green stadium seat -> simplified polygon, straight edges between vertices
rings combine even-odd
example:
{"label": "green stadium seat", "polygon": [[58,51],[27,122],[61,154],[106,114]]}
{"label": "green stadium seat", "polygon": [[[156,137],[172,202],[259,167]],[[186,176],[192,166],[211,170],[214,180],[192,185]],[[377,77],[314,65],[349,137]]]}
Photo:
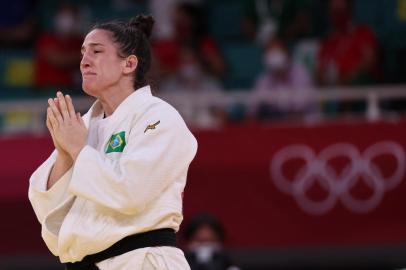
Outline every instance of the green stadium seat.
{"label": "green stadium seat", "polygon": [[209,1],[209,10],[208,23],[209,33],[217,40],[221,42],[224,41],[236,40],[238,41],[243,39],[242,29],[242,22],[244,15],[244,2],[240,1],[224,1]]}
{"label": "green stadium seat", "polygon": [[358,23],[367,25],[374,29],[374,30],[377,35],[379,39],[384,35],[385,31],[385,24],[384,20],[386,19],[382,16],[382,12],[385,8],[386,2],[379,0],[354,0],[353,12],[354,20]]}
{"label": "green stadium seat", "polygon": [[240,42],[236,43],[227,43],[222,46],[222,51],[225,58],[228,69],[226,78],[224,83],[227,89],[233,89],[252,88],[254,82],[256,78],[263,68],[262,63],[262,53],[261,49],[257,46],[251,43],[245,42]]}
{"label": "green stadium seat", "polygon": [[406,44],[406,39],[402,38],[406,32],[406,1],[402,0],[395,1],[395,0],[386,1],[376,0],[356,0],[354,3],[354,18],[356,22],[366,24],[373,28],[379,39],[385,46],[397,49],[405,48]]}
{"label": "green stadium seat", "polygon": [[54,21],[54,16],[56,11],[59,4],[59,2],[57,1],[46,0],[42,0],[38,2],[38,13],[39,25],[41,29],[41,31],[50,31],[53,29]]}
{"label": "green stadium seat", "polygon": [[97,22],[110,20],[117,19],[122,19],[124,20],[140,14],[145,14],[147,11],[147,6],[142,3],[136,3],[132,4],[129,8],[120,8],[122,9],[114,8],[110,3],[107,7],[105,2],[101,1],[95,1],[95,3],[91,5],[88,5],[91,15],[92,22]]}
{"label": "green stadium seat", "polygon": [[[92,25],[97,22],[115,19],[126,19],[139,14],[147,12],[147,5],[144,3],[135,3],[131,4],[129,8],[115,8],[110,1],[86,0],[71,0],[68,2],[76,5],[81,8],[83,13],[82,16],[85,16],[84,20]],[[40,25],[43,30],[51,31],[53,28],[54,21],[54,16],[60,4],[60,1],[47,0],[39,1],[39,9]]]}

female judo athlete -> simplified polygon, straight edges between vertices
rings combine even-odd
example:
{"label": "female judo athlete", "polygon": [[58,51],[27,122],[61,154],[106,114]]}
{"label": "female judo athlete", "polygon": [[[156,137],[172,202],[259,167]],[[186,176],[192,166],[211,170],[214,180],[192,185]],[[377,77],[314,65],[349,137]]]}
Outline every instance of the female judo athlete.
{"label": "female judo athlete", "polygon": [[182,251],[176,247],[176,233],[182,220],[182,195],[186,182],[188,168],[197,151],[197,142],[176,110],[164,101],[152,95],[145,78],[151,63],[149,39],[154,21],[152,17],[140,15],[127,22],[114,21],[96,25],[86,36],[83,43],[80,68],[83,79],[82,87],[87,94],[98,98],[83,118],[75,111],[71,98],[58,92],[56,97],[48,100],[47,118],[46,122],[55,146],[55,151],[30,177],[29,198],[42,228],[42,236],[49,250],[65,264],[67,269],[145,269],[167,269],[173,270],[190,269]]}

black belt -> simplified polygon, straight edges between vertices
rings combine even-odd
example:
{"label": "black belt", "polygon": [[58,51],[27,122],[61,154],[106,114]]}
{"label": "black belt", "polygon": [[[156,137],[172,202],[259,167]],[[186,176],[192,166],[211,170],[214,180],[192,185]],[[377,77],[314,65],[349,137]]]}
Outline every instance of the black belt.
{"label": "black belt", "polygon": [[128,236],[124,238],[105,250],[95,254],[85,256],[80,262],[70,263],[65,264],[67,270],[98,270],[96,263],[128,252],[137,249],[149,247],[165,246],[169,246],[176,247],[176,235],[174,230],[166,228]]}

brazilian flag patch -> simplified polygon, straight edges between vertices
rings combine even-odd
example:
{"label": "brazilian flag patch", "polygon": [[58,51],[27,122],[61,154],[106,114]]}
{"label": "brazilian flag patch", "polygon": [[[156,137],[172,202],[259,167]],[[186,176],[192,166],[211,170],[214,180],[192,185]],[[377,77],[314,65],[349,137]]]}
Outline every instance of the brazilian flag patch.
{"label": "brazilian flag patch", "polygon": [[123,152],[123,150],[126,144],[125,139],[125,131],[121,131],[121,132],[112,135],[109,141],[107,146],[106,153],[117,152]]}

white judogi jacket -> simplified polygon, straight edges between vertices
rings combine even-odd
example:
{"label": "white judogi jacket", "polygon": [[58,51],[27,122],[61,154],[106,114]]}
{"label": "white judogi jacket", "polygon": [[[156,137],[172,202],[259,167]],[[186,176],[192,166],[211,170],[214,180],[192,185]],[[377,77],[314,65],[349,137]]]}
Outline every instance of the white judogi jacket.
{"label": "white judogi jacket", "polygon": [[[51,188],[47,190],[47,182],[52,167],[56,159],[56,151],[34,172],[30,179],[29,198],[42,228],[42,236],[50,251],[63,262],[79,262],[84,256],[102,251],[126,236],[159,228],[172,228],[178,231],[182,218],[182,195],[186,182],[188,167],[197,152],[197,142],[176,110],[161,99],[152,96],[149,85],[137,90],[123,101],[111,116],[104,120],[101,104],[97,101],[83,118],[89,130],[89,144],[83,148],[71,169]],[[95,130],[97,121],[105,121],[103,129]],[[111,140],[113,134],[124,134],[124,139]],[[111,152],[111,149],[121,149],[125,144],[125,149]]]}

